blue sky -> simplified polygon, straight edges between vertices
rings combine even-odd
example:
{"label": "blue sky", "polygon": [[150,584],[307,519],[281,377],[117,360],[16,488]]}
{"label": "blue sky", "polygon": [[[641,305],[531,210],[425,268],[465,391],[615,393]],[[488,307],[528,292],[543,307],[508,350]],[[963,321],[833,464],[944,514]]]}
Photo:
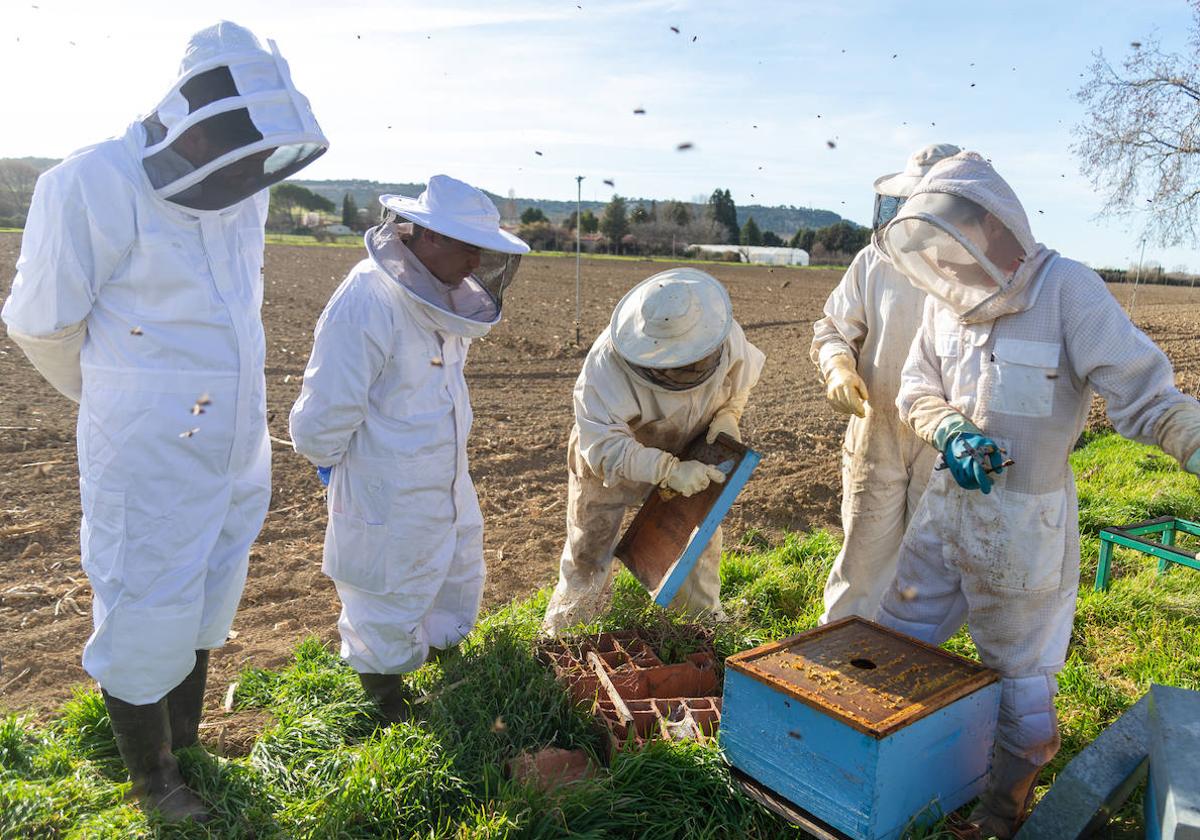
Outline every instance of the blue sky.
{"label": "blue sky", "polygon": [[[1096,222],[1100,201],[1071,155],[1072,130],[1083,114],[1073,97],[1097,48],[1118,60],[1134,42],[1156,32],[1168,47],[1183,48],[1192,15],[1184,0],[1124,2],[983,2],[937,5],[873,2],[687,2],[683,0],[590,0],[501,2],[370,0],[268,2],[212,0],[189,8],[158,2],[15,1],[5,6],[0,71],[9,82],[0,156],[57,156],[115,133],[154,105],[171,82],[189,33],[224,16],[277,40],[333,145],[303,177],[420,181],[437,172],[446,172],[498,193],[549,198],[574,198],[576,174],[583,174],[585,199],[608,199],[610,178],[622,195],[690,199],[728,187],[738,203],[792,204],[828,208],[861,223],[869,222],[872,180],[901,167],[909,152],[929,142],[953,142],[988,155],[1025,203],[1037,237],[1051,247],[1096,265],[1127,265],[1138,258],[1139,224]],[[1162,249],[1150,244],[1145,258],[1200,270],[1200,256],[1191,248]]]}

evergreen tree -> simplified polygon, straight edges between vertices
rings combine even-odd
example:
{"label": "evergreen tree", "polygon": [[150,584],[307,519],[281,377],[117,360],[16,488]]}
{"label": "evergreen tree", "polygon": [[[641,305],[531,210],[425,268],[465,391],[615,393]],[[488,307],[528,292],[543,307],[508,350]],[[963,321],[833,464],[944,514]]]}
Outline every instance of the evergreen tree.
{"label": "evergreen tree", "polygon": [[270,214],[275,217],[281,217],[289,224],[295,224],[296,210],[306,210],[332,214],[336,209],[334,203],[322,196],[301,186],[286,181],[270,188]]}
{"label": "evergreen tree", "polygon": [[864,247],[869,239],[870,229],[858,226],[846,221],[842,221],[824,228],[817,232],[817,239],[827,252],[834,253],[852,254]]}
{"label": "evergreen tree", "polygon": [[532,207],[528,207],[520,214],[520,223],[523,225],[533,224],[539,222],[547,222],[548,219],[540,208]]}
{"label": "evergreen tree", "polygon": [[350,193],[346,192],[343,199],[342,206],[342,224],[354,230],[358,225],[358,209],[354,200]]}
{"label": "evergreen tree", "polygon": [[588,209],[583,211],[580,220],[581,232],[584,234],[592,234],[597,233],[599,226],[599,220],[591,210]]}
{"label": "evergreen tree", "polygon": [[788,243],[789,247],[801,249],[811,254],[816,235],[814,230],[801,228],[792,236]]}
{"label": "evergreen tree", "polygon": [[762,235],[752,216],[748,218],[745,225],[740,232],[740,244],[748,246],[758,246],[763,244],[762,239]]}
{"label": "evergreen tree", "polygon": [[764,246],[779,247],[784,245],[782,238],[772,231],[764,231],[762,234],[762,243]]}
{"label": "evergreen tree", "polygon": [[620,253],[621,240],[629,232],[629,222],[626,205],[626,201],[623,197],[614,194],[613,198],[605,208],[603,215],[600,221],[600,232],[610,241],[610,248],[616,253]]}
{"label": "evergreen tree", "polygon": [[631,211],[629,218],[630,222],[637,224],[638,223],[646,223],[651,217],[644,205],[639,204]]}
{"label": "evergreen tree", "polygon": [[724,227],[728,233],[727,241],[734,244],[739,242],[740,232],[737,220],[737,210],[729,190],[716,189],[709,200],[708,207],[710,215],[716,222]]}
{"label": "evergreen tree", "polygon": [[666,210],[667,218],[675,225],[681,227],[688,225],[691,221],[691,215],[686,203],[676,201],[671,203]]}

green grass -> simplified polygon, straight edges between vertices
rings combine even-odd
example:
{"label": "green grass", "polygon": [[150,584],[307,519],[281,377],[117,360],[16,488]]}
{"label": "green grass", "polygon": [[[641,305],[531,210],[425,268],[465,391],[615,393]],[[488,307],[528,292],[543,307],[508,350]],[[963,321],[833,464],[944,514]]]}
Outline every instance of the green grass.
{"label": "green grass", "polygon": [[267,233],[265,240],[267,244],[347,248],[352,247],[363,248],[363,238],[359,235],[344,235],[335,237],[330,241],[318,241],[314,236],[306,234],[295,234]]}
{"label": "green grass", "polygon": [[[770,838],[801,835],[736,792],[716,745],[656,743],[640,753],[622,753],[597,777],[548,795],[506,779],[503,764],[520,751],[552,745],[601,753],[597,736],[530,652],[548,594],[544,591],[487,615],[457,653],[416,673],[413,685],[428,697],[412,724],[382,727],[352,672],[315,638],[301,641],[289,666],[277,672],[251,669],[240,675],[237,708],[269,710],[271,721],[246,758],[222,759],[194,747],[179,756],[189,782],[212,804],[218,818],[209,828],[162,826],[123,799],[128,788],[102,702],[94,691],[81,691],[44,727],[17,716],[0,717],[0,837],[77,838],[205,837],[306,838],[408,837],[485,838]],[[1098,528],[1165,513],[1196,517],[1200,503],[1195,483],[1150,449],[1105,435],[1072,456],[1080,492],[1084,538],[1079,605],[1068,662],[1060,677],[1063,751],[1043,775],[1043,784],[1154,682],[1200,689],[1200,575],[1181,568],[1159,577],[1153,559],[1118,549],[1111,591],[1093,594]],[[714,641],[721,656],[814,626],[828,569],[839,546],[836,536],[820,531],[789,536],[773,547],[753,533],[727,553],[722,566],[722,593],[733,621],[719,629]],[[669,657],[682,658],[690,651],[675,619],[653,606],[631,576],[623,572],[616,580],[613,610],[596,624],[598,630],[641,624],[661,641]],[[1115,837],[1140,837],[1140,793],[1118,817]],[[964,631],[947,646],[970,656],[974,648]],[[943,837],[937,826],[919,837]]]}
{"label": "green grass", "polygon": [[[266,233],[266,244],[343,248],[363,246],[362,236],[357,235],[336,236],[332,241],[322,242],[310,235]],[[691,264],[727,266],[748,265],[744,263],[733,263],[728,261],[682,257],[621,255],[583,253],[582,258],[586,260],[637,262],[658,262],[676,264]],[[574,251],[533,251],[528,255],[549,258],[575,258]],[[812,270],[819,269],[831,269],[844,270],[845,266],[812,265],[807,266],[786,265],[788,266],[770,266],[771,268]],[[730,246],[731,250],[735,250],[737,246]]]}

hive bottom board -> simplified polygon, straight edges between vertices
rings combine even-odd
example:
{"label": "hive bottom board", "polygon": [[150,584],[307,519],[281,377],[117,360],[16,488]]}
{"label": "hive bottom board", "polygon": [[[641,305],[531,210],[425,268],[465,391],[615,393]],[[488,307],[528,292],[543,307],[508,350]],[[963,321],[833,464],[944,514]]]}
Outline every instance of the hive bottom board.
{"label": "hive bottom board", "polygon": [[731,777],[747,796],[792,824],[802,828],[818,840],[854,840],[849,836],[831,826],[758,782],[748,775],[734,767],[730,767]]}

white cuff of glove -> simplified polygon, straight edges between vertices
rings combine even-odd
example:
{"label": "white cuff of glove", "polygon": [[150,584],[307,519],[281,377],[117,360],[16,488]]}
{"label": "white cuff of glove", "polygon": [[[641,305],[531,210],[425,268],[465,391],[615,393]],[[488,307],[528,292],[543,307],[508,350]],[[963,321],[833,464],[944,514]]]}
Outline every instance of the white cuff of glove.
{"label": "white cuff of glove", "polygon": [[732,416],[735,423],[740,421],[743,415],[750,396],[750,390],[743,390],[732,395],[726,403],[718,410],[717,415],[719,416],[724,414]]}
{"label": "white cuff of glove", "polygon": [[632,481],[656,485],[663,484],[680,459],[670,453],[651,447],[635,445],[635,450],[627,456],[622,478]]}
{"label": "white cuff of glove", "polygon": [[1194,475],[1200,476],[1200,449],[1197,449],[1188,459],[1185,464],[1184,467],[1186,471]]}
{"label": "white cuff of glove", "polygon": [[713,419],[709,425],[706,436],[706,443],[713,444],[721,433],[727,434],[735,440],[741,442],[741,436],[737,418],[733,413],[722,410]]}
{"label": "white cuff of glove", "polygon": [[1156,423],[1155,436],[1160,448],[1180,462],[1189,473],[1200,475],[1200,404],[1188,397],[1185,401],[1170,407]]}
{"label": "white cuff of glove", "polygon": [[87,330],[86,322],[82,321],[46,336],[31,336],[12,329],[8,331],[9,337],[19,346],[46,381],[62,394],[76,403],[80,402],[82,390],[82,378],[80,356]]}

